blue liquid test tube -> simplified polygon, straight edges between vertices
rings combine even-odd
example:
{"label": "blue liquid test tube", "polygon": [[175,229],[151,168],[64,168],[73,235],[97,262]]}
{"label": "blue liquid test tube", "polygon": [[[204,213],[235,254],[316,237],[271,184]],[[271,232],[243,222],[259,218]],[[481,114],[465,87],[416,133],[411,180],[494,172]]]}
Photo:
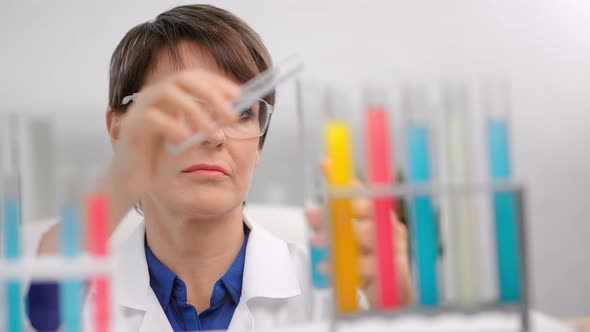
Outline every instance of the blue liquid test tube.
{"label": "blue liquid test tube", "polygon": [[[13,178],[9,178],[8,190],[3,199],[3,210],[4,237],[6,260],[10,262],[17,262],[20,258],[20,243],[19,239],[20,209],[18,189],[18,179],[16,176]],[[23,329],[23,324],[21,312],[22,301],[21,296],[21,288],[19,280],[6,280],[5,285],[6,300],[5,307],[7,308],[6,323],[6,332],[21,332]]]}
{"label": "blue liquid test tube", "polygon": [[[496,230],[497,258],[499,290],[499,302],[518,302],[521,296],[520,285],[520,258],[518,253],[519,243],[519,237],[517,225],[517,208],[514,193],[509,191],[493,191],[493,206]],[[507,119],[488,119],[487,127],[489,160],[490,164],[490,174],[493,181],[507,181],[511,178],[510,166],[508,132]]]}
{"label": "blue liquid test tube", "polygon": [[[81,330],[81,323],[80,312],[82,304],[82,300],[83,282],[75,279],[70,279],[62,282],[60,286],[60,313],[63,324],[63,331],[68,332],[75,332]],[[77,204],[73,201],[66,201],[62,207],[61,212],[62,217],[61,224],[61,233],[62,253],[65,259],[74,259],[79,255],[81,246],[81,237],[82,233],[80,219],[80,210]]]}
{"label": "blue liquid test tube", "polygon": [[[324,200],[321,194],[322,190],[322,177],[317,172],[317,166],[307,159],[313,152],[307,151],[313,145],[308,143],[309,137],[305,131],[306,126],[304,112],[303,84],[300,80],[296,80],[295,89],[296,87],[296,104],[298,124],[300,152],[303,163],[303,174],[306,199],[310,200],[306,204],[306,208],[310,211],[318,211],[318,204]],[[314,238],[316,237],[316,233],[310,226],[308,230],[310,236],[308,240],[310,252],[311,274],[311,280],[313,288],[321,292],[331,287],[331,283],[329,277],[320,270],[320,266],[329,261],[327,243],[314,243]],[[314,100],[314,106],[321,104]],[[328,221],[322,220],[323,225]],[[320,218],[324,218],[323,214]]]}
{"label": "blue liquid test tube", "polygon": [[314,288],[319,289],[326,289],[330,287],[330,282],[328,276],[321,272],[319,268],[320,264],[324,263],[328,261],[328,256],[326,247],[321,247],[310,245],[310,251],[312,270],[312,284]]}
{"label": "blue liquid test tube", "polygon": [[[434,307],[438,305],[438,288],[436,268],[437,250],[437,228],[431,198],[426,195],[419,195],[412,198],[411,209],[413,218],[410,218],[412,227],[411,232],[414,251],[414,255],[417,265],[417,274],[419,293],[419,304],[424,307]],[[411,184],[426,184],[431,180],[429,154],[429,138],[428,129],[425,125],[417,124],[411,124],[408,130],[406,140],[409,164],[409,180]]]}

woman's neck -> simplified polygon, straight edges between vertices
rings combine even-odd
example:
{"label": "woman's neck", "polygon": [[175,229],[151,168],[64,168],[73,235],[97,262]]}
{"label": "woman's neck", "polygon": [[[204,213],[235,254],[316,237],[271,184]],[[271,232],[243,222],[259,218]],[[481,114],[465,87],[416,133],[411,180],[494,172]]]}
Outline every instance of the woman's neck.
{"label": "woman's neck", "polygon": [[160,261],[187,284],[188,302],[194,305],[199,312],[209,307],[209,302],[214,284],[229,268],[239,253],[244,240],[242,207],[238,206],[224,215],[212,217],[186,218],[175,216],[150,204],[144,204],[144,210],[146,229],[146,237],[149,248]]}

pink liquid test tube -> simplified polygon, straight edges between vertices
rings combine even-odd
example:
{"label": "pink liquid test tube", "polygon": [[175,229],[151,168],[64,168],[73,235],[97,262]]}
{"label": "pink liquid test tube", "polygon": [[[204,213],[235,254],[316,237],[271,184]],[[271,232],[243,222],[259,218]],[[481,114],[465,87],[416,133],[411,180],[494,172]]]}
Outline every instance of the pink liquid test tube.
{"label": "pink liquid test tube", "polygon": [[[89,219],[90,235],[90,252],[96,258],[106,258],[107,254],[107,249],[108,231],[107,226],[108,206],[106,197],[102,194],[94,193],[87,198],[87,215]],[[110,314],[109,310],[110,304],[110,282],[108,278],[104,276],[99,276],[93,279],[93,285],[95,290],[94,305],[94,332],[106,332],[110,331]]]}
{"label": "pink liquid test tube", "polygon": [[[374,202],[375,230],[375,248],[377,260],[377,285],[376,289],[377,309],[382,310],[389,310],[399,307],[401,303],[397,271],[395,261],[394,230],[391,217],[394,210],[394,200],[390,197],[375,197]],[[365,132],[366,136],[366,141],[368,180],[369,186],[389,186],[393,184],[391,155],[390,150],[390,140],[387,111],[383,106],[370,105],[366,112]]]}

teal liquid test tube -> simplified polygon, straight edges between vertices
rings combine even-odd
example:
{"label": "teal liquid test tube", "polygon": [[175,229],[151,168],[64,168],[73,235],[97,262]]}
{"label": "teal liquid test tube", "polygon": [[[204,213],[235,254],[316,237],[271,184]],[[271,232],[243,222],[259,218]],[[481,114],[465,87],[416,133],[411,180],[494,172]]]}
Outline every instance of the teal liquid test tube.
{"label": "teal liquid test tube", "polygon": [[[517,207],[514,193],[509,191],[493,191],[493,207],[496,231],[499,298],[500,302],[518,302],[521,296],[520,285],[520,258],[518,253],[519,243],[519,237],[517,224]],[[506,119],[488,119],[487,130],[489,150],[490,174],[493,181],[506,181],[510,179],[510,166],[508,132],[508,124]]]}
{"label": "teal liquid test tube", "polygon": [[[305,123],[304,108],[311,109],[315,112],[321,113],[331,106],[326,102],[325,98],[331,98],[330,93],[317,89],[313,91],[317,94],[306,105],[303,92],[304,89],[301,81],[297,79],[296,86],[296,93],[299,135],[301,152],[301,156],[303,164],[303,172],[306,200],[306,210],[316,214],[315,218],[320,220],[319,228],[324,231],[328,222],[326,214],[321,211],[321,206],[325,200],[322,193],[324,189],[322,185],[323,181],[322,177],[319,173],[319,163],[316,159],[312,162],[311,156],[318,153],[312,149],[315,147],[312,134],[305,131],[306,127],[311,127],[312,123]],[[331,287],[331,281],[326,271],[322,271],[321,267],[326,265],[329,261],[328,245],[323,237],[315,230],[309,227],[309,243],[311,267],[311,278],[313,288],[319,293],[323,293]],[[324,98],[324,103],[319,101]]]}
{"label": "teal liquid test tube", "polygon": [[[5,185],[5,190],[2,209],[3,212],[2,219],[4,227],[4,237],[3,241],[5,245],[5,254],[7,262],[17,262],[20,258],[20,234],[19,229],[21,216],[18,185],[18,176],[8,176],[3,180]],[[23,324],[21,312],[22,304],[20,280],[7,280],[4,285],[5,289],[5,303],[6,313],[5,317],[6,323],[5,332],[21,332],[23,329]]]}
{"label": "teal liquid test tube", "polygon": [[[80,218],[80,209],[78,204],[72,200],[68,200],[63,205],[61,209],[61,233],[62,253],[65,259],[70,260],[77,258],[81,250],[81,244],[82,232]],[[80,308],[82,307],[83,281],[74,279],[63,280],[60,286],[60,313],[63,324],[63,331],[68,332],[76,332],[81,330]]]}
{"label": "teal liquid test tube", "polygon": [[319,289],[326,289],[330,287],[330,283],[329,278],[320,268],[322,264],[328,262],[328,254],[324,243],[320,246],[311,243],[310,247],[310,251],[312,270],[312,284],[314,288]]}
{"label": "teal liquid test tube", "polygon": [[330,318],[333,312],[331,281],[325,267],[329,266],[329,252],[328,245],[321,233],[326,231],[328,220],[326,215],[321,207],[325,200],[324,194],[323,179],[320,173],[319,161],[312,156],[319,156],[321,150],[316,144],[320,137],[314,127],[315,121],[310,117],[304,115],[309,114],[320,114],[325,111],[325,102],[326,95],[322,87],[316,82],[303,82],[297,78],[295,85],[295,89],[299,151],[302,163],[304,195],[304,215],[307,225],[306,229],[310,255],[310,271],[311,293],[307,305],[310,315],[311,321],[324,321]]}
{"label": "teal liquid test tube", "polygon": [[[431,197],[427,195],[418,195],[411,198],[411,209],[412,215],[410,219],[412,242],[417,271],[417,284],[419,291],[419,305],[423,307],[435,307],[439,304],[436,261],[437,257],[437,226]],[[430,182],[429,133],[426,125],[416,124],[411,124],[408,129],[406,138],[409,166],[409,178],[410,184],[426,184]]]}

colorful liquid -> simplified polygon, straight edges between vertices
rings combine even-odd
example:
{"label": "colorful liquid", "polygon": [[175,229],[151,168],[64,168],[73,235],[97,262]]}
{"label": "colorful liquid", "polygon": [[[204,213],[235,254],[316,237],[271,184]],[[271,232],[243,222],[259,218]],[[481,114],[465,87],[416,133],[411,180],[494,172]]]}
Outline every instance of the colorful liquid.
{"label": "colorful liquid", "polygon": [[[82,303],[83,285],[82,281],[78,280],[66,280],[60,284],[60,311],[63,324],[63,330],[66,332],[75,332],[81,330],[81,320],[80,315]],[[75,258],[79,255],[81,248],[82,231],[79,210],[74,203],[68,203],[62,208],[61,233],[62,253],[66,259],[71,259]]]}
{"label": "colorful liquid", "polygon": [[[400,306],[400,298],[398,280],[395,262],[394,230],[392,223],[393,202],[390,197],[374,199],[374,209],[376,237],[375,242],[375,250],[377,261],[376,290],[377,308],[382,310],[394,308]],[[393,184],[392,167],[390,160],[390,139],[387,114],[384,108],[371,108],[366,113],[366,126],[365,130],[366,140],[368,183],[372,185],[389,186]]]}
{"label": "colorful liquid", "polygon": [[[5,251],[7,261],[12,261],[16,262],[20,257],[19,225],[20,221],[20,208],[18,199],[13,196],[9,196],[4,199],[3,206],[4,235]],[[5,306],[7,308],[6,323],[6,332],[18,332],[22,331],[23,324],[22,320],[21,309],[22,302],[20,289],[21,287],[20,282],[16,280],[7,280],[5,286],[6,301]]]}
{"label": "colorful liquid", "polygon": [[[334,276],[334,284],[336,307],[337,312],[341,314],[355,313],[358,309],[357,292],[359,286],[358,257],[358,247],[353,230],[352,219],[353,215],[350,200],[338,199],[331,202],[330,208],[332,223],[332,257]],[[347,124],[339,122],[328,122],[325,129],[326,151],[330,166],[328,177],[328,182],[331,188],[346,188],[352,185],[353,176],[352,155],[350,133],[350,129]]]}
{"label": "colorful liquid", "polygon": [[[520,285],[520,258],[518,253],[519,243],[519,234],[517,226],[517,208],[514,193],[505,191],[496,191],[493,195],[493,206],[496,229],[497,256],[499,291],[499,302],[518,302],[521,296]],[[492,180],[507,180],[511,177],[510,166],[508,134],[508,128],[506,120],[488,120],[488,136],[490,171]]]}
{"label": "colorful liquid", "polygon": [[[437,258],[437,229],[435,216],[432,205],[432,201],[429,196],[419,195],[412,198],[411,209],[413,217],[411,219],[411,232],[413,244],[414,254],[417,270],[417,280],[419,292],[419,304],[424,307],[433,307],[438,305],[438,288],[436,262]],[[429,139],[428,130],[425,126],[413,125],[408,130],[407,145],[408,157],[410,170],[409,179],[412,184],[427,184],[430,180]]]}

